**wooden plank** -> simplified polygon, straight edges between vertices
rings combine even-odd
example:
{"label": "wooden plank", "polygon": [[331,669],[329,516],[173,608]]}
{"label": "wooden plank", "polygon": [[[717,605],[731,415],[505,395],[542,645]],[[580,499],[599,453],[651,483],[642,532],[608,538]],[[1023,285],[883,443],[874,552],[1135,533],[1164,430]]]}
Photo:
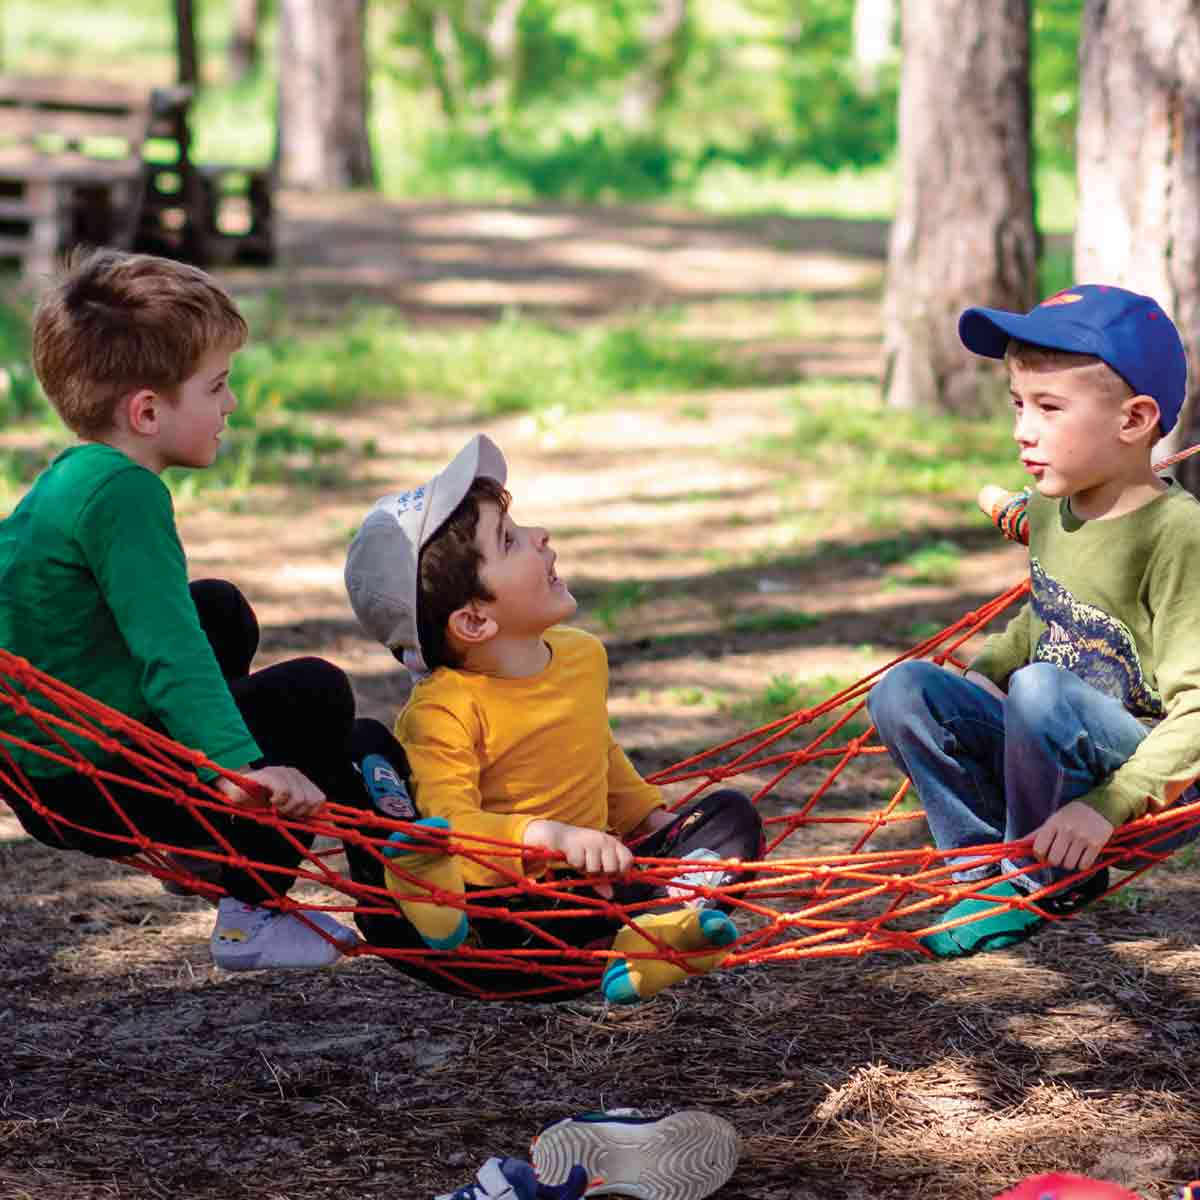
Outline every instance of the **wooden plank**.
{"label": "wooden plank", "polygon": [[138,180],[143,170],[140,159],[124,159],[102,160],[79,154],[66,154],[58,156],[40,156],[27,152],[10,154],[0,149],[0,181],[17,182],[44,181],[85,184],[113,184]]}
{"label": "wooden plank", "polygon": [[130,148],[139,148],[150,120],[148,106],[133,112],[110,113],[78,110],[11,107],[0,100],[0,141],[40,141],[51,138],[61,138],[75,144],[91,139],[117,139]]}
{"label": "wooden plank", "polygon": [[0,75],[0,99],[37,104],[112,111],[146,106],[146,89],[104,80],[71,78]]}

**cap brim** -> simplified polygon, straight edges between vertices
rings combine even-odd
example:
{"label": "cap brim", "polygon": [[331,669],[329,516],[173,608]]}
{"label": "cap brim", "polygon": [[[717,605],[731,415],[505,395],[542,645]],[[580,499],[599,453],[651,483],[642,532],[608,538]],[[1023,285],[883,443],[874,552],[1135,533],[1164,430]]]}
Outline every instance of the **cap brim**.
{"label": "cap brim", "polygon": [[999,359],[1003,358],[1010,339],[1037,340],[1027,336],[1031,320],[1025,315],[1000,310],[976,307],[965,310],[961,315],[958,324],[958,332],[961,341],[966,348],[979,355]]}
{"label": "cap brim", "polygon": [[507,475],[507,464],[498,446],[485,435],[477,433],[433,481],[432,496],[421,536],[422,548],[449,518],[470,489],[475,479],[481,476],[491,478],[504,485]]}
{"label": "cap brim", "polygon": [[958,329],[960,340],[966,348],[979,355],[999,359],[1004,357],[1010,339],[1017,339],[1030,344],[1074,353],[1095,355],[1107,359],[1100,336],[1089,326],[1073,320],[1071,314],[1059,307],[1042,304],[1027,315],[996,309],[978,307],[966,309],[959,318]]}

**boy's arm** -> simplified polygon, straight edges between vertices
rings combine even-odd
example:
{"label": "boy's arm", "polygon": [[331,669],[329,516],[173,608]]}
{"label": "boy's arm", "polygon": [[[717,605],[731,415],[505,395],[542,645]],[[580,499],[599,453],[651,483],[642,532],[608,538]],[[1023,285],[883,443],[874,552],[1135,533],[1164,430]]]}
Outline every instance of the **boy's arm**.
{"label": "boy's arm", "polygon": [[1026,602],[1001,633],[989,636],[978,656],[968,664],[968,670],[982,675],[1002,690],[1006,690],[1008,681],[1011,675],[1030,661],[1030,627],[1031,617],[1030,604]]}
{"label": "boy's arm", "polygon": [[173,738],[185,745],[200,750],[220,766],[236,768],[260,758],[262,753],[244,724],[202,628],[189,590],[186,562],[176,529],[170,496],[162,482],[150,472],[134,468],[112,476],[81,510],[74,532],[130,653],[140,666],[142,696]]}
{"label": "boy's arm", "polygon": [[[470,712],[460,713],[432,700],[418,700],[409,704],[400,715],[394,732],[405,750],[413,776],[417,806],[422,817],[438,816],[447,820],[453,833],[480,836],[521,846],[525,841],[526,829],[535,818],[527,814],[485,812],[480,784],[480,766],[477,748],[480,731],[472,726]],[[525,873],[522,855],[497,856],[497,861],[516,873]],[[471,879],[471,883],[502,884],[506,877],[493,871],[487,880],[478,877],[488,869],[479,866]]]}
{"label": "boy's arm", "polygon": [[[664,807],[664,801],[659,789],[643,780],[609,730],[608,738],[608,819],[610,827],[625,836],[635,831],[650,832],[654,824],[654,815]],[[646,830],[639,829],[644,823],[649,825]]]}
{"label": "boy's arm", "polygon": [[1189,544],[1173,546],[1148,571],[1148,600],[1153,612],[1152,633],[1156,671],[1155,680],[1166,714],[1110,778],[1080,799],[1115,826],[1173,803],[1200,773],[1200,607],[1196,606],[1200,588],[1200,534]]}

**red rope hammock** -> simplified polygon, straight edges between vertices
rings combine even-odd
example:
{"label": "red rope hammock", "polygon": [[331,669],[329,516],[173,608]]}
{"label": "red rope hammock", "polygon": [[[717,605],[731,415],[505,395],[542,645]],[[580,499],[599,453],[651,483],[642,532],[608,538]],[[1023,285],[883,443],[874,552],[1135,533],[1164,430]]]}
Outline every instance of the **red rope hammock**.
{"label": "red rope hammock", "polygon": [[[1029,591],[1025,580],[821,703],[776,720],[659,771],[649,781],[675,790],[677,807],[715,785],[739,777],[764,816],[768,850],[761,861],[738,864],[747,874],[721,891],[741,931],[724,966],[902,950],[929,955],[918,939],[951,926],[941,916],[946,908],[996,882],[996,876],[973,883],[955,882],[951,872],[1016,856],[1027,843],[980,845],[964,863],[962,851],[943,852],[921,844],[927,836],[920,809],[910,804],[907,779],[894,786],[896,772],[863,716],[871,684],[898,661],[923,658],[960,665],[954,652]],[[121,819],[127,864],[215,899],[221,889],[194,874],[170,855],[246,868],[260,881],[269,864],[247,861],[236,853],[210,815],[235,812],[243,819],[271,824],[300,847],[296,832],[313,832],[330,848],[305,850],[295,875],[306,885],[272,903],[303,918],[305,910],[396,916],[397,909],[387,889],[354,882],[341,868],[342,843],[358,844],[433,903],[456,906],[471,916],[511,919],[531,935],[521,949],[402,950],[364,944],[350,952],[406,960],[485,999],[499,995],[486,987],[489,970],[528,972],[531,986],[504,998],[570,995],[597,983],[612,950],[572,947],[536,922],[543,917],[601,913],[627,925],[670,899],[622,906],[596,896],[587,879],[557,876],[529,879],[519,861],[530,849],[482,837],[455,835],[445,842],[446,851],[486,864],[507,877],[506,884],[464,895],[442,891],[382,856],[388,837],[397,830],[428,842],[428,830],[331,801],[303,821],[263,808],[235,808],[197,773],[202,767],[256,789],[193,751],[42,673],[24,660],[0,649],[0,700],[40,728],[51,749],[0,730],[0,793],[17,795],[54,828],[70,824],[44,808],[10,751],[16,746],[93,779],[99,804],[107,804]],[[1200,802],[1121,826],[1096,863],[1128,871],[1109,891],[1126,885],[1168,855],[1155,847],[1200,821]],[[153,842],[126,818],[109,787],[117,782],[187,808],[213,839],[211,850]],[[677,859],[639,857],[630,876],[662,887],[693,865]],[[1079,881],[1077,874],[1027,897],[986,902],[1026,907],[1049,920],[1065,919],[1042,908],[1038,901]],[[651,955],[685,967],[691,954],[673,949],[647,931]],[[1018,502],[996,522],[1015,541],[1025,529]],[[112,758],[103,768],[86,759],[70,739],[94,743]],[[881,774],[889,779],[887,795],[875,808],[865,799]],[[1196,445],[1158,464],[1160,469],[1200,450]],[[492,905],[520,898],[520,912]],[[696,885],[697,895],[712,896],[715,890]]]}
{"label": "red rope hammock", "polygon": [[[390,833],[422,834],[420,828],[330,801],[313,817],[298,821],[266,809],[235,808],[196,772],[203,766],[235,779],[204,757],[46,675],[16,656],[0,650],[0,699],[37,725],[55,745],[51,749],[0,731],[0,792],[19,795],[53,827],[69,824],[45,809],[10,751],[17,746],[92,778],[100,802],[122,815],[127,864],[216,898],[221,892],[167,856],[174,854],[261,871],[268,865],[239,858],[210,814],[237,811],[243,819],[269,823],[293,839],[299,830],[315,832],[328,848],[305,851],[296,875],[309,886],[275,902],[282,910],[397,915],[387,890],[354,882],[342,869],[340,843],[352,841],[388,863],[390,871],[429,894],[429,902],[460,906],[471,916],[512,919],[531,933],[527,946],[506,951],[463,946],[452,952],[361,946],[350,952],[406,959],[486,999],[488,970],[530,972],[529,997],[573,993],[597,981],[612,951],[572,947],[536,923],[540,916],[601,913],[627,924],[669,900],[622,907],[591,893],[588,880],[554,876],[531,880],[519,866],[524,848],[481,837],[452,836],[445,848],[508,875],[504,885],[464,895],[439,891],[381,856]],[[966,884],[953,881],[947,853],[917,843],[926,838],[920,809],[909,806],[906,779],[876,807],[861,803],[872,782],[856,769],[873,763],[895,783],[895,771],[862,716],[871,683],[896,662],[915,657],[950,662],[959,646],[1027,592],[1023,582],[816,706],[793,713],[682,761],[650,778],[659,785],[683,787],[678,805],[733,777],[748,781],[768,834],[767,855],[759,862],[739,864],[752,873],[721,891],[741,930],[725,966],[900,950],[928,954],[917,939],[947,926],[942,910],[997,880]],[[188,808],[213,839],[209,850],[153,842],[124,818],[109,785],[118,782]],[[1200,820],[1200,803],[1121,827],[1097,865],[1123,864],[1121,887],[1166,856],[1153,846]],[[637,858],[632,877],[663,886],[689,866],[678,859]],[[1017,847],[997,844],[975,848],[970,865],[996,864]],[[104,768],[86,760],[67,737],[94,742],[113,758]],[[653,947],[644,953],[686,965],[689,956],[648,937]],[[1013,901],[1051,919],[1060,919],[1038,906],[1047,890]],[[520,913],[490,906],[521,898]]]}

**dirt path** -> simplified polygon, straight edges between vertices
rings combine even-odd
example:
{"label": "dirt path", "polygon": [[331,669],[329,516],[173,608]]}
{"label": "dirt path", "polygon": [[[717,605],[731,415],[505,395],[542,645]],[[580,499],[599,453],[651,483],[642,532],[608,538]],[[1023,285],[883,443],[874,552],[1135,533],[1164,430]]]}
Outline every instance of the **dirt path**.
{"label": "dirt path", "polygon": [[[976,1200],[1031,1172],[1063,1167],[1121,1179],[1159,1200],[1200,1165],[1200,1126],[1193,1086],[1200,998],[1193,873],[1164,868],[1154,882],[1019,949],[952,966],[889,958],[749,968],[693,981],[634,1011],[607,1012],[592,1002],[544,1008],[445,1000],[365,958],[318,977],[223,976],[209,965],[205,942],[212,917],[203,902],[165,897],[153,880],[107,864],[52,855],[1,819],[0,852],[0,1200],[187,1197],[233,1200],[420,1200],[465,1181],[486,1153],[522,1153],[538,1126],[565,1113],[607,1105],[710,1108],[734,1122],[743,1138],[743,1161],[721,1200]],[[908,644],[916,624],[948,621],[1019,577],[1022,557],[974,524],[951,530],[971,554],[959,585],[886,589],[873,556],[788,553],[780,529],[780,481],[795,482],[796,465],[747,452],[754,439],[791,428],[782,388],[706,396],[707,418],[688,418],[685,399],[556,420],[454,421],[406,408],[369,410],[336,419],[344,439],[376,444],[345,487],[321,492],[262,489],[236,503],[183,504],[181,524],[194,575],[223,574],[247,590],[264,624],[262,663],[301,653],[324,654],[350,671],[362,710],[388,720],[407,693],[407,675],[356,629],[341,589],[342,553],[351,530],[376,494],[427,477],[479,428],[506,449],[519,516],[549,524],[585,623],[609,643],[617,734],[646,770],[745,728],[740,709],[774,676],[862,676]],[[356,200],[334,218],[327,200],[285,197],[285,261],[267,282],[314,310],[364,295],[395,302],[411,321],[482,321],[513,302],[586,320],[645,303],[697,302],[688,319],[702,326],[706,301],[722,334],[805,375],[877,373],[882,234],[878,226],[768,220],[755,224],[651,212],[462,208]],[[799,289],[811,293],[827,335],[785,344],[756,342],[753,306]],[[808,612],[814,620],[792,629],[745,619],[766,609]],[[822,536],[835,540],[862,526],[858,513],[827,513]],[[740,296],[741,328],[721,322],[719,300]],[[239,272],[240,289],[264,283]],[[814,482],[813,511],[827,502]]]}

